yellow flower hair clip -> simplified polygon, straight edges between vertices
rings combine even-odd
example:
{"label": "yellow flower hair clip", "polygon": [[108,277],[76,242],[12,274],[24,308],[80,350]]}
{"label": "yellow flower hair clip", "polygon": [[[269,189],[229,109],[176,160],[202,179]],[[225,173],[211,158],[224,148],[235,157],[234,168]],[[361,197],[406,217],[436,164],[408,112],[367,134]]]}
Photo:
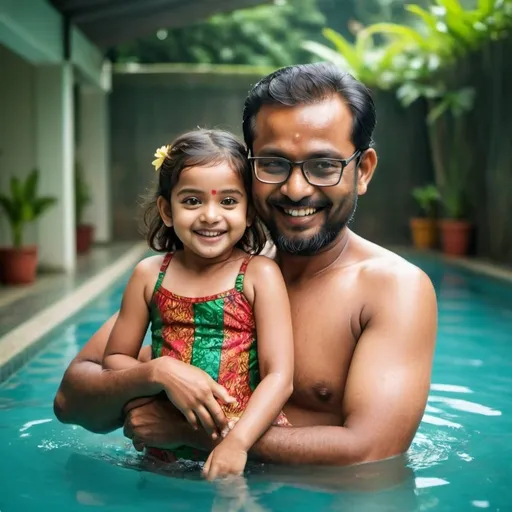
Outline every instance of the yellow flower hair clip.
{"label": "yellow flower hair clip", "polygon": [[165,159],[168,155],[168,152],[170,147],[169,145],[165,146],[162,146],[156,150],[155,154],[153,155],[157,158],[153,161],[152,160],[152,164],[155,168],[155,172],[156,170],[157,172],[162,165]]}

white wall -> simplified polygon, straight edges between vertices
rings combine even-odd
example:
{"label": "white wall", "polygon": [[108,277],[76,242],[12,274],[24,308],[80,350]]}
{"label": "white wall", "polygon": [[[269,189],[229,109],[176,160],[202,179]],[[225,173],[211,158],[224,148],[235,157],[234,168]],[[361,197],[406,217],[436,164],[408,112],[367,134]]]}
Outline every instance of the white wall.
{"label": "white wall", "polygon": [[37,160],[40,173],[40,195],[57,197],[58,201],[37,223],[39,236],[39,261],[41,266],[49,269],[73,271],[75,267],[76,257],[75,241],[74,172],[74,126],[73,103],[73,68],[70,63],[37,67],[36,84],[35,92],[37,109],[35,121],[37,140]]}
{"label": "white wall", "polygon": [[79,124],[79,138],[76,157],[82,166],[84,175],[84,179],[87,183],[91,194],[91,202],[86,208],[84,214],[84,223],[92,223],[95,227],[95,242],[108,242],[111,238],[112,215],[110,201],[110,172],[109,139],[108,98],[107,94],[92,87],[83,86],[80,91]]}
{"label": "white wall", "polygon": [[[12,175],[24,177],[36,166],[36,155],[35,106],[34,88],[35,84],[35,68],[0,44],[0,191],[5,192],[9,191],[9,182]],[[0,213],[0,245],[10,244],[10,234],[7,223],[2,213]],[[35,226],[27,231],[27,243],[36,242],[37,237]]]}

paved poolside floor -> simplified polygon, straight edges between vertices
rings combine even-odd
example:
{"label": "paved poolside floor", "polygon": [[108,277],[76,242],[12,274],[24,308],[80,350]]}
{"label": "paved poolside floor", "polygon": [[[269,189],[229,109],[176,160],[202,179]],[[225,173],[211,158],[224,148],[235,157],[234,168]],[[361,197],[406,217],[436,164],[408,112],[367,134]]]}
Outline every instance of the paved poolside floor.
{"label": "paved poolside floor", "polygon": [[134,246],[135,242],[117,243],[107,246],[95,247],[88,255],[79,255],[76,272],[72,274],[52,273],[41,273],[36,282],[30,285],[10,287],[0,285],[0,338],[50,305],[68,295],[89,279],[108,266],[113,263]]}
{"label": "paved poolside floor", "polygon": [[137,262],[148,253],[147,245],[143,242],[117,243],[102,247],[96,247],[87,255],[80,256],[74,274],[52,273],[41,273],[35,283],[27,286],[11,287],[0,287],[0,382],[4,380],[28,361],[45,343],[45,335],[58,325],[79,311],[110,285],[135,266]]}

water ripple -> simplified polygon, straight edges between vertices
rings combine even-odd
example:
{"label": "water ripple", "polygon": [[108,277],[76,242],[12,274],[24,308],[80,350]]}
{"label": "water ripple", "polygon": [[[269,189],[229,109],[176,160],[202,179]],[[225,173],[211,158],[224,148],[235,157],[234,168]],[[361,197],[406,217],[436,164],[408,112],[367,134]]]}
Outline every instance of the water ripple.
{"label": "water ripple", "polygon": [[408,453],[408,457],[410,465],[414,470],[426,469],[436,465],[448,459],[450,455],[454,451],[454,447],[460,443],[460,439],[456,438],[441,430],[433,430],[426,433],[418,432],[415,437]]}
{"label": "water ripple", "polygon": [[426,414],[423,415],[422,421],[429,424],[440,426],[444,426],[454,428],[462,428],[462,425],[450,421],[445,419],[430,415]]}
{"label": "water ripple", "polygon": [[469,388],[465,386],[454,385],[442,384],[432,384],[431,386],[431,390],[434,391],[444,392],[467,393],[473,393],[473,391]]}
{"label": "water ripple", "polygon": [[460,411],[483,415],[486,416],[501,416],[502,412],[498,410],[493,409],[487,406],[466,400],[437,396],[429,396],[429,402],[438,402],[446,404],[452,408]]}

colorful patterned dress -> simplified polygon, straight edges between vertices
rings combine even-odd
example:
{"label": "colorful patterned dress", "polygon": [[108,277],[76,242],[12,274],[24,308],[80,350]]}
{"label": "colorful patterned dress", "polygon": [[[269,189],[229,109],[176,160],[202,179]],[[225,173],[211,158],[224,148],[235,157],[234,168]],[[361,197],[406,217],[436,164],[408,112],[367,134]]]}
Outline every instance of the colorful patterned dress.
{"label": "colorful patterned dress", "polygon": [[[193,298],[176,295],[161,285],[173,254],[169,253],[164,257],[150,306],[152,341],[152,358],[169,356],[202,369],[227,390],[229,394],[237,400],[236,404],[221,405],[227,418],[239,418],[245,409],[252,393],[260,381],[257,351],[256,328],[252,307],[243,293],[245,272],[252,256],[247,256],[242,263],[233,288],[227,291],[210,296]],[[166,453],[161,450],[150,450],[151,456],[173,460],[175,456],[179,458],[196,458],[196,451],[183,447]],[[282,412],[274,424],[282,426],[290,425]]]}

